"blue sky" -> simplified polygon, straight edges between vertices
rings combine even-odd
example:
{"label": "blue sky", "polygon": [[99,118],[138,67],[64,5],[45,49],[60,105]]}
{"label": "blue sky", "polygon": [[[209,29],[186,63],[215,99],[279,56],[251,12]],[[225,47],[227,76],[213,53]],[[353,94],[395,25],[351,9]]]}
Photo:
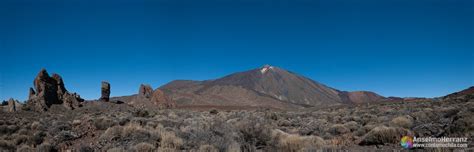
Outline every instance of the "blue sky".
{"label": "blue sky", "polygon": [[0,99],[15,98],[25,100],[34,78],[41,68],[46,68],[51,73],[59,73],[64,79],[67,89],[87,99],[100,97],[100,82],[105,79],[111,83],[113,96],[136,94],[141,83],[149,83],[155,88],[175,79],[201,80],[218,78],[234,72],[247,70],[270,64],[298,73],[337,89],[350,91],[361,90],[373,91],[385,96],[411,96],[430,97],[441,96],[474,85],[474,2],[470,0],[293,0],[188,0],[125,1],[51,0],[2,0],[0,4],[0,57]]}

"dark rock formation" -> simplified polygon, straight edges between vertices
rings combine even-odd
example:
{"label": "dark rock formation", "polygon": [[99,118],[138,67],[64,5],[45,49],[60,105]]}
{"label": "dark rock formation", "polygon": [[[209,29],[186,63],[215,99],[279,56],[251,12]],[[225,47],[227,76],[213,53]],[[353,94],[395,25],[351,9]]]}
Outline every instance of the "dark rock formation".
{"label": "dark rock formation", "polygon": [[14,112],[20,110],[21,110],[22,104],[18,102],[19,101],[12,99],[14,98],[10,98],[8,101],[8,107],[7,111],[10,112]]}
{"label": "dark rock formation", "polygon": [[36,93],[33,88],[30,87],[29,92],[29,96],[28,97],[29,99],[33,97]]}
{"label": "dark rock formation", "polygon": [[176,105],[176,103],[172,100],[162,91],[158,89],[157,88],[154,92],[151,86],[146,84],[142,84],[141,86],[140,84],[139,92],[135,98],[135,99],[132,100],[131,104],[135,105],[150,104],[157,105],[162,108],[168,108],[175,107]]}
{"label": "dark rock formation", "polygon": [[146,98],[151,98],[153,91],[152,87],[150,85],[146,84],[141,84],[139,90],[138,96],[140,96]]}
{"label": "dark rock formation", "polygon": [[164,92],[158,89],[157,89],[153,92],[151,100],[154,104],[157,104],[163,107],[168,108],[175,107],[176,105],[176,103],[171,100]]}
{"label": "dark rock formation", "polygon": [[72,110],[81,106],[84,100],[80,96],[75,93],[69,93],[66,89],[64,85],[63,79],[57,74],[53,74],[51,78],[46,70],[42,69],[38,74],[34,81],[34,85],[35,91],[31,87],[29,93],[29,98],[27,102],[27,106],[32,110],[40,112],[47,111],[50,106],[54,104],[61,104],[65,107]]}
{"label": "dark rock formation", "polygon": [[110,93],[110,83],[106,82],[107,81],[102,81],[101,86],[101,95],[100,100],[103,101],[107,102],[109,101]]}

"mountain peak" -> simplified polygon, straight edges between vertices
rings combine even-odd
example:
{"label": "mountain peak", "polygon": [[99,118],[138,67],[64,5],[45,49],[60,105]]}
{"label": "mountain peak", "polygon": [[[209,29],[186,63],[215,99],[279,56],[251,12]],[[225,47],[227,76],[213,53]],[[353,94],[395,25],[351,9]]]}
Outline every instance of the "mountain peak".
{"label": "mountain peak", "polygon": [[260,70],[261,73],[263,74],[267,72],[269,70],[275,69],[274,68],[274,67],[270,65],[267,64],[263,66]]}

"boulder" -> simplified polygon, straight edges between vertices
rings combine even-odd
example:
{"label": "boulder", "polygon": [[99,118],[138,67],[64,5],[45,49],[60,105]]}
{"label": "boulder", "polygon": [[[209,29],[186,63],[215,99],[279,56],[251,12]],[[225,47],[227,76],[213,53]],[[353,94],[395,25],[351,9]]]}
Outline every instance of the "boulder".
{"label": "boulder", "polygon": [[69,93],[65,87],[62,77],[57,74],[53,74],[51,78],[46,70],[42,69],[34,80],[34,89],[30,87],[29,94],[29,98],[27,101],[27,106],[32,110],[40,112],[47,111],[51,105],[56,104],[61,104],[68,109],[74,109],[82,106],[82,102],[84,101],[80,96],[75,93]]}
{"label": "boulder", "polygon": [[107,81],[102,81],[101,86],[101,95],[100,100],[103,101],[108,102],[110,97],[110,83],[106,82]]}

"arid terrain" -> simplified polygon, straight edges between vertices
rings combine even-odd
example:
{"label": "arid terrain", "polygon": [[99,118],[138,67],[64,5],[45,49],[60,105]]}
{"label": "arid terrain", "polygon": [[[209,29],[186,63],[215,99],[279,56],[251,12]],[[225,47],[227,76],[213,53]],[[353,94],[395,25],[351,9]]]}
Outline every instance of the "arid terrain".
{"label": "arid terrain", "polygon": [[[57,73],[50,76],[43,68],[34,80],[34,88],[30,89],[29,98],[24,104],[13,99],[3,102],[0,112],[0,151],[112,151],[196,151],[211,152],[224,151],[228,152],[245,151],[304,151],[327,150],[367,151],[382,150],[405,150],[400,144],[400,140],[403,136],[420,137],[461,137],[468,138],[468,148],[414,148],[421,150],[440,151],[463,150],[473,150],[474,124],[474,87],[439,98],[385,98],[372,93],[339,91],[319,84],[315,86],[316,82],[297,77],[279,69],[274,73],[265,73],[270,71],[256,71],[262,74],[272,74],[272,77],[256,76],[255,80],[274,81],[270,83],[247,81],[243,87],[240,78],[231,75],[233,81],[207,81],[194,88],[202,91],[189,91],[187,87],[177,85],[164,87],[165,92],[147,85],[141,85],[135,95],[119,97],[110,97],[111,85],[104,81],[101,86],[101,97],[97,100],[86,101],[77,94],[67,90],[61,77]],[[304,106],[300,102],[305,98],[290,98],[297,95],[294,90],[286,90],[283,96],[277,94],[281,87],[304,82],[310,83],[291,87],[309,85],[301,90],[318,92],[323,87],[328,92],[336,93],[332,102],[317,100],[320,96],[327,99],[328,95],[312,94],[311,102]],[[202,99],[215,99],[232,97],[236,92],[246,97],[257,95],[254,100],[248,99],[242,103],[224,104],[235,100],[227,100],[220,104],[208,104],[214,102],[195,104]],[[226,89],[215,92],[205,90],[223,86],[248,91],[223,93]],[[186,104],[182,102],[175,102],[176,98],[186,98],[194,104]],[[167,96],[176,86],[175,95],[171,97]],[[186,97],[184,91],[195,95]],[[265,106],[273,103],[282,103],[275,106]],[[276,94],[276,98],[262,93]],[[260,105],[259,101],[269,102]],[[264,89],[260,94],[258,88]]]}
{"label": "arid terrain", "polygon": [[[124,104],[96,101],[86,102],[83,107],[70,111],[63,106],[53,105],[47,113],[39,113],[31,111],[18,111],[13,113],[1,112],[0,117],[0,148],[4,151],[63,151],[67,150],[80,151],[299,151],[323,149],[356,150],[403,150],[399,143],[401,136],[406,135],[439,137],[443,136],[474,138],[474,98],[472,94],[458,96],[453,96],[435,101],[416,101],[329,107],[315,109],[293,110],[275,110],[262,108],[248,109],[225,108],[213,107],[209,110],[186,108],[165,109],[139,108]],[[472,149],[473,144],[471,140],[468,146]],[[450,150],[448,149],[428,149],[432,150]]]}

